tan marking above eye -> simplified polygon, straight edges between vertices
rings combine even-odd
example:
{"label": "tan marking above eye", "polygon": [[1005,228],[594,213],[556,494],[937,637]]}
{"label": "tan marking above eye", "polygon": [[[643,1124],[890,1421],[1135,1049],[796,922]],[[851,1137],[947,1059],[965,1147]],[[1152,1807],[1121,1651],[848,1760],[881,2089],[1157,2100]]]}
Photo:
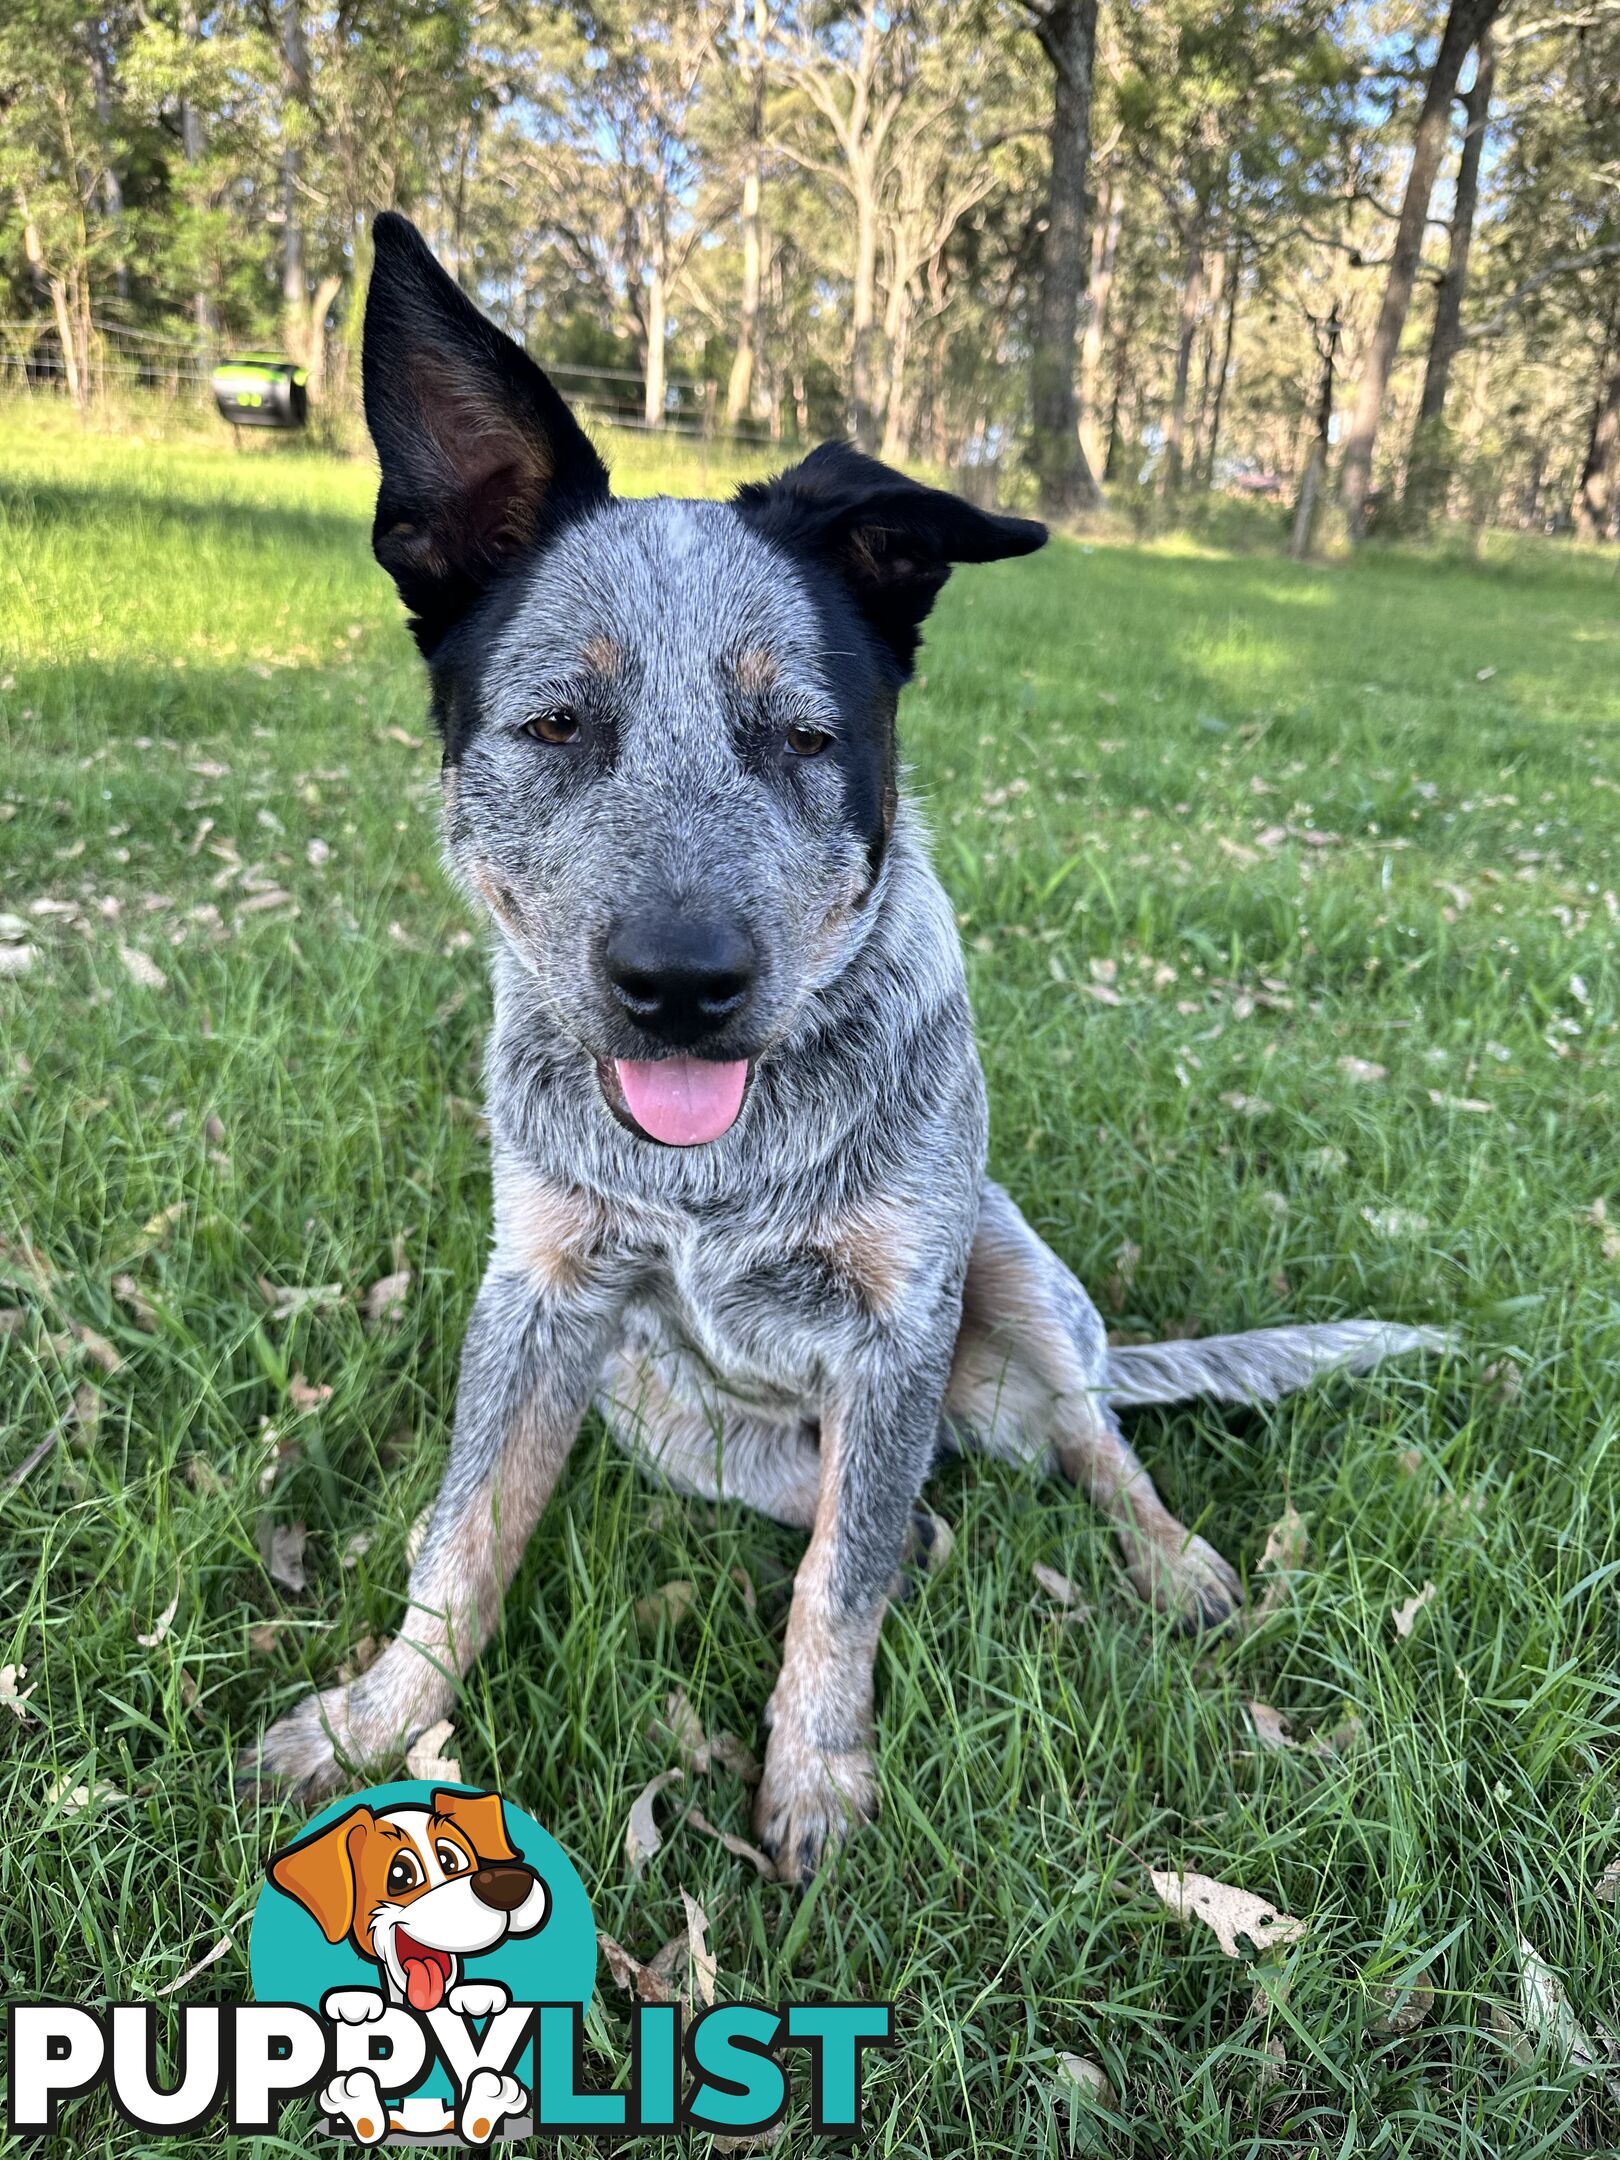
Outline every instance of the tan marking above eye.
{"label": "tan marking above eye", "polygon": [[765,647],[747,647],[739,653],[734,664],[734,675],[738,688],[748,695],[759,695],[772,686],[780,677],[780,665],[775,656]]}
{"label": "tan marking above eye", "polygon": [[604,633],[596,633],[586,640],[580,655],[582,662],[593,671],[604,676],[615,676],[624,665],[625,656],[622,646]]}

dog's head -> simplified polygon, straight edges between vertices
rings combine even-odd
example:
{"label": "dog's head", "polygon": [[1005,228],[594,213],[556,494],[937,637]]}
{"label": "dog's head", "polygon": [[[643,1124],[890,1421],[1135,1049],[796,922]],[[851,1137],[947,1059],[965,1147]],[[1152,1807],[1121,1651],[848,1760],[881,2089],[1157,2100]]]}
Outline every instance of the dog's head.
{"label": "dog's head", "polygon": [[402,1806],[377,1814],[364,1805],[273,1857],[268,1867],[270,1881],[310,1912],[331,1944],[347,1939],[382,1968],[394,1994],[421,2011],[436,2008],[457,1978],[463,1958],[488,1952],[509,1936],[533,1934],[544,1924],[551,1903],[545,1884],[518,1856],[507,1836],[502,1802],[495,1794],[468,1795],[442,1790],[432,1793],[430,1807]]}
{"label": "dog's head", "polygon": [[731,503],[613,499],[603,463],[544,374],[473,307],[402,218],[380,218],[364,335],[365,408],[382,469],[373,547],[396,581],[429,664],[444,747],[449,862],[464,886],[485,903],[622,1124],[666,1144],[713,1141],[735,1121],[753,1063],[784,1038],[807,1000],[841,973],[865,937],[896,810],[895,710],[925,618],[954,565],[1028,553],[1046,538],[1039,523],[988,514],[908,479],[843,444],[826,444],[773,481],[742,487]]}

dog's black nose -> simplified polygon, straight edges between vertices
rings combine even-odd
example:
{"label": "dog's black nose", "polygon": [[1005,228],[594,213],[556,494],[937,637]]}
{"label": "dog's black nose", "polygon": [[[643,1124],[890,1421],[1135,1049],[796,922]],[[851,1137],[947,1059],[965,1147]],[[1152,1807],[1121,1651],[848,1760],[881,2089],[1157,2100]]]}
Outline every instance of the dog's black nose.
{"label": "dog's black nose", "polygon": [[614,998],[647,1032],[672,1045],[686,1046],[712,1033],[743,1007],[755,976],[755,953],[752,941],[739,926],[720,920],[645,913],[619,920],[610,930],[602,954]]}
{"label": "dog's black nose", "polygon": [[470,1886],[476,1898],[495,1911],[512,1912],[522,1905],[533,1887],[535,1876],[527,1867],[517,1864],[482,1865],[470,1876]]}

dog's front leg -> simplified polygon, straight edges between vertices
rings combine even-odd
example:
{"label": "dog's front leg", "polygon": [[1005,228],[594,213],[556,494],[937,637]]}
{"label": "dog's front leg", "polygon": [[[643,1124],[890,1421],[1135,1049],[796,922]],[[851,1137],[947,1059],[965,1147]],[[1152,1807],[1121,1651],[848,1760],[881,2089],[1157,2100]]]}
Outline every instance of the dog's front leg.
{"label": "dog's front leg", "polygon": [[243,1787],[267,1783],[312,1799],[337,1789],[345,1778],[397,1751],[404,1741],[439,1718],[495,1626],[502,1596],[573,1444],[610,1339],[617,1306],[604,1287],[576,1281],[566,1294],[496,1260],[482,1284],[464,1343],[450,1458],[421,1551],[411,1571],[406,1619],[400,1633],[365,1672],[350,1684],[312,1695],[271,1727],[238,1769]]}
{"label": "dog's front leg", "polygon": [[822,1419],[820,1481],[813,1531],[795,1580],[780,1676],[766,1712],[770,1733],[755,1812],[756,1833],[782,1879],[808,1884],[828,1838],[837,1839],[876,1812],[877,1792],[870,1750],[875,1656],[888,1590],[902,1556],[915,1502],[934,1459],[955,1315],[922,1345],[887,1343],[855,1373],[842,1373]]}

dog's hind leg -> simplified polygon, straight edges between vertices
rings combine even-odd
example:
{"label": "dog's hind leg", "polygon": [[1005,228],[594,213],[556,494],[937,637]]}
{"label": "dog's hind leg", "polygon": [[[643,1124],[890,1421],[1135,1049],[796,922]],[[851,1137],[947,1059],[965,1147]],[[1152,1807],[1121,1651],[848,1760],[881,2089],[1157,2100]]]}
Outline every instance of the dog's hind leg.
{"label": "dog's hind leg", "polygon": [[443,1715],[458,1684],[494,1629],[504,1592],[576,1437],[616,1314],[612,1303],[576,1283],[566,1296],[498,1260],[484,1279],[464,1343],[450,1460],[422,1547],[411,1572],[405,1624],[373,1664],[353,1682],[312,1695],[274,1724],[238,1766],[238,1787],[293,1791],[305,1799],[328,1794]]}
{"label": "dog's hind leg", "polygon": [[1192,1626],[1216,1624],[1229,1616],[1241,1599],[1233,1568],[1205,1541],[1189,1533],[1164,1504],[1146,1470],[1123,1437],[1108,1398],[1109,1353],[1102,1321],[1077,1279],[1033,1231],[1003,1189],[986,1179],[964,1292],[963,1315],[945,1408],[951,1425],[986,1451],[1058,1470],[1087,1493],[1115,1530],[1133,1586],[1161,1610]]}

